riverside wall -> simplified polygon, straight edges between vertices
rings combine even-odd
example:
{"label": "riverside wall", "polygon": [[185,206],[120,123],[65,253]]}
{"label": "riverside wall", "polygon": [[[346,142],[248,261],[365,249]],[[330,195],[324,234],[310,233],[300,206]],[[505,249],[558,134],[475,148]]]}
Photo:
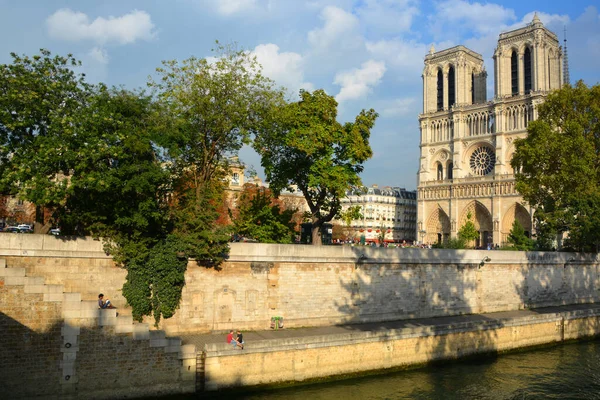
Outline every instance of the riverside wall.
{"label": "riverside wall", "polygon": [[[6,350],[0,354],[0,388],[16,398],[119,398],[226,389],[231,387],[290,382],[377,369],[394,368],[481,353],[495,352],[600,334],[600,306],[595,306],[600,296],[599,262],[596,255],[559,253],[401,249],[340,246],[315,246],[232,243],[229,259],[218,268],[207,268],[190,259],[180,308],[172,319],[161,322],[160,331],[146,323],[133,323],[121,291],[126,272],[115,265],[98,240],[0,233],[0,345]],[[197,350],[170,336],[188,333],[219,332],[233,328],[248,330],[268,328],[272,316],[284,316],[286,328],[455,316],[495,313],[484,321],[377,331],[360,331],[334,337],[325,335],[251,343],[243,353],[223,344],[208,344]],[[569,312],[517,314],[534,307],[588,304],[585,310]],[[109,296],[117,306],[120,316],[113,310],[98,310],[95,301],[100,290]]]}
{"label": "riverside wall", "polygon": [[256,342],[243,351],[232,350],[227,344],[208,344],[202,356],[205,371],[196,385],[206,391],[217,391],[247,386],[280,384],[394,368],[402,368],[475,355],[492,354],[533,346],[545,345],[600,335],[600,307],[582,310],[552,313],[520,315],[526,313],[496,313],[474,322],[456,322],[447,324],[427,325],[381,331],[356,332],[339,335],[327,335]]}
{"label": "riverside wall", "polygon": [[[357,323],[516,310],[548,306],[600,302],[600,265],[596,255],[567,253],[383,248],[232,243],[229,259],[219,268],[207,268],[190,259],[181,305],[174,317],[161,323],[161,328],[171,335],[186,333],[224,331],[233,328],[248,330],[268,328],[272,316],[283,316],[286,327],[321,326],[345,323]],[[44,276],[48,283],[63,284],[67,290],[80,292],[84,300],[95,300],[99,292],[106,293],[117,307],[125,307],[126,303],[120,292],[127,272],[116,266],[103,251],[101,242],[89,239],[72,240],[41,235],[0,234],[0,257],[4,257],[9,265],[26,268],[28,274]],[[488,256],[490,261],[482,262]]]}

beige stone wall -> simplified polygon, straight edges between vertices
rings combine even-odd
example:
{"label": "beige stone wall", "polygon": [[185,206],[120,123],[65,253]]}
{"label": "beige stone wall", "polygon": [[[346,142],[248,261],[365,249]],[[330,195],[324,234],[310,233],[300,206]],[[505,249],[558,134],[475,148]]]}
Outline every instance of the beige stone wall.
{"label": "beige stone wall", "polygon": [[43,276],[33,275],[23,267],[5,266],[5,259],[0,259],[0,353],[0,386],[3,398],[17,399],[39,397],[57,399],[102,398],[128,398],[193,392],[195,388],[195,346],[182,346],[179,338],[167,338],[163,331],[149,331],[147,324],[134,324],[130,316],[116,314],[116,310],[100,310],[95,300],[82,300],[81,294],[65,290],[64,285],[48,283]]}
{"label": "beige stone wall", "polygon": [[50,302],[43,303],[44,294],[24,293],[23,287],[5,285],[5,277],[0,275],[0,348],[0,392],[4,398],[33,397],[49,393],[61,393],[60,381],[61,375],[59,364],[63,357],[60,350],[62,342],[61,335],[62,320],[61,315],[62,309],[60,303]]}
{"label": "beige stone wall", "polygon": [[430,332],[413,330],[389,331],[382,335],[371,333],[356,334],[339,338],[333,337],[318,337],[292,343],[284,340],[275,341],[256,351],[249,350],[243,353],[227,350],[225,345],[216,345],[207,348],[205,389],[210,391],[233,387],[298,381],[366,371],[422,364],[437,360],[454,359],[473,354],[492,353],[600,334],[599,315],[576,317],[552,315],[508,320],[488,327],[475,324],[465,327],[451,327],[437,334]]}
{"label": "beige stone wall", "polygon": [[[161,322],[161,327],[170,335],[194,332],[224,331],[233,328],[250,329],[267,329],[273,316],[284,316],[285,327],[319,326],[349,322],[380,321],[524,309],[532,307],[600,302],[600,268],[594,256],[560,253],[402,249],[338,246],[312,246],[233,243],[229,260],[218,269],[198,266],[192,259],[189,263],[180,307],[172,318]],[[48,284],[63,284],[68,291],[81,293],[82,300],[95,300],[100,290],[110,298],[123,315],[129,312],[121,293],[126,271],[114,266],[110,258],[24,257],[11,256],[6,258],[9,266],[26,268],[28,275],[44,276]],[[480,266],[481,260],[487,256],[492,260]],[[150,318],[145,321],[151,325],[154,321]]]}

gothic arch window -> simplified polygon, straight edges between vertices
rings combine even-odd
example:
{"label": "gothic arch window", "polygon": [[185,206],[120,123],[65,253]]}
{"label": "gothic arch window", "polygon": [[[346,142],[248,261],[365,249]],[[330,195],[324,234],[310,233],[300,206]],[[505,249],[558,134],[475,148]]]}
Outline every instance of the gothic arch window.
{"label": "gothic arch window", "polygon": [[513,96],[518,94],[519,89],[518,88],[518,55],[516,51],[517,50],[513,50],[511,57],[511,93]]}
{"label": "gothic arch window", "polygon": [[443,74],[441,69],[438,69],[437,78],[437,110],[439,111],[443,109]]}
{"label": "gothic arch window", "polygon": [[450,66],[448,74],[448,107],[451,108],[455,103],[455,71],[453,66]]}
{"label": "gothic arch window", "polygon": [[531,51],[529,47],[526,47],[524,54],[524,88],[526,94],[530,93],[532,89],[532,66]]}
{"label": "gothic arch window", "polygon": [[443,166],[438,161],[437,166],[437,180],[443,180]]}
{"label": "gothic arch window", "polygon": [[453,179],[453,163],[451,162],[449,162],[447,169],[447,179]]}

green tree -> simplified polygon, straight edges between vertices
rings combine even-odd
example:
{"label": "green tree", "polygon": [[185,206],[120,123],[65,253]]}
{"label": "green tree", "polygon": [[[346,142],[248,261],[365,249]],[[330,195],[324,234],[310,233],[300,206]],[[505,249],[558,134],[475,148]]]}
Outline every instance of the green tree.
{"label": "green tree", "polygon": [[532,250],[534,245],[533,240],[527,237],[524,229],[522,225],[516,220],[513,223],[511,230],[508,237],[508,242],[512,245],[512,249],[522,251],[527,251]]}
{"label": "green tree", "polygon": [[149,85],[155,90],[159,106],[155,123],[161,133],[156,140],[164,148],[165,163],[169,168],[173,180],[172,213],[176,228],[174,233],[186,247],[188,256],[215,264],[220,263],[228,253],[229,234],[225,228],[215,223],[219,216],[218,207],[222,202],[225,178],[229,171],[228,157],[235,155],[244,143],[248,143],[250,135],[262,129],[266,122],[272,118],[274,105],[283,100],[282,92],[274,88],[273,82],[263,76],[259,64],[246,52],[236,49],[232,46],[222,46],[217,43],[216,59],[198,59],[193,57],[182,62],[166,61],[157,71],[160,79],[150,81]]}
{"label": "green tree", "polygon": [[472,242],[480,237],[479,233],[476,229],[475,225],[471,219],[473,215],[469,212],[467,215],[467,220],[463,226],[459,229],[458,234],[458,238],[463,241],[465,245]]}
{"label": "green tree", "polygon": [[74,118],[78,115],[86,112],[88,94],[90,86],[86,84],[82,75],[77,75],[73,69],[81,64],[70,55],[66,57],[52,56],[49,51],[42,49],[39,54],[31,57],[11,53],[12,63],[0,65],[0,194],[15,195],[21,199],[32,202],[36,207],[36,222],[35,231],[39,232],[44,222],[44,208],[52,209],[64,202],[69,181],[68,176],[71,167],[68,163],[67,147],[77,134]]}
{"label": "green tree", "polygon": [[353,206],[349,207],[345,210],[340,212],[339,215],[340,219],[344,222],[344,227],[343,232],[346,237],[350,236],[351,229],[350,229],[353,221],[359,221],[363,219],[362,207],[357,205],[358,206]]}
{"label": "green tree", "polygon": [[600,85],[589,87],[580,81],[574,86],[567,86],[550,94],[544,103],[538,107],[539,119],[528,124],[528,137],[515,141],[515,152],[511,162],[516,178],[516,188],[522,195],[524,199],[536,209],[535,218],[544,223],[547,230],[551,229],[556,233],[569,232],[569,241],[572,248],[579,250],[592,250],[597,251],[600,234],[600,134]]}
{"label": "green tree", "polygon": [[295,235],[293,218],[296,210],[288,209],[283,208],[282,203],[273,198],[271,191],[267,188],[263,187],[258,187],[252,184],[246,184],[237,202],[237,210],[228,210],[232,219],[234,232],[241,236],[246,236],[254,239],[262,243],[293,243]]}
{"label": "green tree", "polygon": [[273,125],[260,132],[255,139],[254,146],[261,156],[261,163],[265,170],[266,178],[276,195],[295,184],[303,194],[310,210],[310,221],[312,225],[312,244],[321,244],[321,229],[324,223],[331,221],[339,212],[341,208],[340,200],[350,188],[360,184],[359,174],[363,169],[363,163],[373,155],[369,143],[370,132],[378,115],[374,110],[361,111],[353,123],[340,124],[337,120],[337,101],[322,90],[312,92],[300,91],[301,100],[281,107],[277,111],[278,118]]}

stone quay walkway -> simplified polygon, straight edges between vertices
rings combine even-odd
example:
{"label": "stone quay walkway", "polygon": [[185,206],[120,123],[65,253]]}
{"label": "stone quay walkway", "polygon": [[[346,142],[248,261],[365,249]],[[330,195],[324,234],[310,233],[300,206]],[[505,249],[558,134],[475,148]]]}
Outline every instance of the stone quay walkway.
{"label": "stone quay walkway", "polygon": [[[541,316],[562,313],[577,315],[588,315],[592,313],[600,313],[600,304],[578,304],[552,307],[481,314],[474,314],[416,319],[412,319],[384,322],[353,324],[300,328],[286,328],[277,330],[243,331],[245,345],[245,349],[252,349],[254,343],[267,340],[280,339],[301,338],[315,336],[332,336],[360,332],[377,332],[381,333],[391,330],[398,330],[415,328],[419,329],[428,328],[442,332],[449,328],[466,324],[485,325],[496,323],[500,324],[514,319],[537,318]],[[226,334],[222,333],[207,333],[203,334],[184,334],[179,336],[184,344],[195,344],[197,351],[202,351],[205,344],[225,344]]]}

